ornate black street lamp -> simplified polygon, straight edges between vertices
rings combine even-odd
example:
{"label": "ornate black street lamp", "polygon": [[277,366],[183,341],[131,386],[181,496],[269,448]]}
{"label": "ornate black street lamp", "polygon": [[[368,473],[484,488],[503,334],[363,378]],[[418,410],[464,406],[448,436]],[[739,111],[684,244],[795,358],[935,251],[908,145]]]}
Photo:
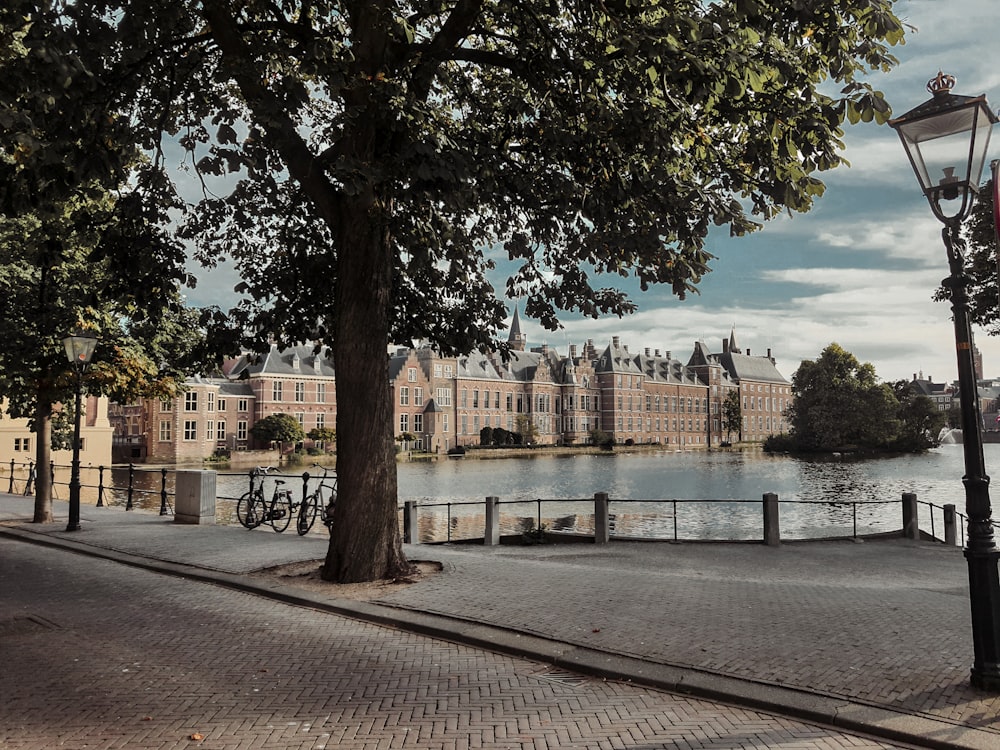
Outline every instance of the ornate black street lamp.
{"label": "ornate black street lamp", "polygon": [[1000,555],[995,544],[981,430],[981,419],[970,322],[969,287],[972,281],[966,271],[965,246],[960,234],[962,222],[967,218],[976,197],[993,125],[998,121],[982,94],[976,98],[951,94],[956,78],[940,73],[926,85],[934,97],[889,123],[898,133],[934,215],[945,225],[942,232],[951,274],[942,283],[950,292],[956,341],[965,470],[964,479],[968,533],[965,555],[968,563],[974,652],[971,681],[975,687],[1000,691],[1000,577],[997,572]]}
{"label": "ornate black street lamp", "polygon": [[69,518],[66,531],[75,531],[80,529],[80,463],[81,417],[83,382],[83,375],[91,360],[96,347],[97,339],[92,334],[78,332],[63,339],[63,342],[68,359],[75,367],[77,379],[76,386],[74,433],[71,475],[69,497]]}

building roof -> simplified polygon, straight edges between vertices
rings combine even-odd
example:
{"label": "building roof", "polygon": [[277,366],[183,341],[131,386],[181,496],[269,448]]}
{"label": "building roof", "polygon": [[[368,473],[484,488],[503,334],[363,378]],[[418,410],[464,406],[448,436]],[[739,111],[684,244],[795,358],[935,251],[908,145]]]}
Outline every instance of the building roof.
{"label": "building roof", "polygon": [[228,376],[233,379],[250,375],[291,376],[307,376],[334,377],[334,369],[331,352],[328,347],[324,347],[316,354],[314,345],[308,344],[295,345],[281,350],[273,343],[269,351],[261,355],[247,352],[243,354],[229,370]]}

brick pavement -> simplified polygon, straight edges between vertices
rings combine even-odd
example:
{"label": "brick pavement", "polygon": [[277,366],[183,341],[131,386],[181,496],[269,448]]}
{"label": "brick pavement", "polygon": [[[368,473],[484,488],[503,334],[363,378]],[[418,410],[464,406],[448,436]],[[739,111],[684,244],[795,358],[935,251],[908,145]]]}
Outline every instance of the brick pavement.
{"label": "brick pavement", "polygon": [[[353,605],[326,597],[312,597],[310,604],[399,627],[545,659],[551,664],[743,703],[868,731],[890,739],[906,738],[925,746],[1000,748],[997,699],[968,687],[971,647],[965,562],[960,551],[899,540],[863,544],[839,543],[788,544],[776,549],[744,544],[694,545],[613,543],[607,547],[551,545],[531,547],[422,546],[406,548],[411,559],[435,559],[445,564],[445,573],[381,598],[376,605]],[[151,565],[194,564],[194,571],[240,587],[246,571],[294,560],[318,559],[326,548],[323,540],[232,528],[178,526],[156,516],[84,507],[84,530],[68,535],[58,526],[20,525],[10,519],[24,518],[23,499],[0,495],[0,520],[8,518],[8,532],[84,547],[96,554],[113,548]]]}
{"label": "brick pavement", "polygon": [[542,664],[383,627],[192,580],[128,568],[108,560],[83,558],[70,552],[0,539],[0,598],[3,602],[0,687],[0,746],[12,750],[138,748],[152,750],[195,747],[217,750],[236,748],[774,748],[833,750],[837,748],[889,748],[893,745],[765,713],[628,685],[561,673]]}

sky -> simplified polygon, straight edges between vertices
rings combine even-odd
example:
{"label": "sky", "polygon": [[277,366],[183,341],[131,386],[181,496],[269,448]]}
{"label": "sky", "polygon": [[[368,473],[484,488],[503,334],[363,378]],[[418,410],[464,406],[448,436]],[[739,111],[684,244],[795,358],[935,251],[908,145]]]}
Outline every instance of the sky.
{"label": "sky", "polygon": [[[939,383],[958,379],[950,304],[932,301],[932,294],[949,271],[940,228],[919,188],[896,132],[872,123],[846,127],[844,155],[852,166],[820,174],[828,189],[808,214],[784,215],[748,237],[730,238],[725,230],[709,236],[708,250],[717,258],[699,286],[700,293],[680,302],[664,287],[633,295],[639,312],[624,318],[564,319],[564,330],[549,332],[520,312],[521,327],[532,347],[546,343],[565,355],[570,344],[581,345],[590,338],[602,349],[616,335],[633,352],[656,348],[686,362],[698,340],[717,353],[733,330],[739,347],[762,356],[770,349],[779,371],[789,380],[803,359],[815,359],[833,341],[864,362],[871,362],[881,380],[890,381],[921,375]],[[958,78],[954,94],[986,95],[994,112],[1000,105],[1000,50],[995,43],[1000,27],[1000,3],[996,0],[898,0],[895,12],[915,30],[893,51],[901,63],[889,74],[874,74],[867,79],[885,95],[897,116],[930,98],[925,85],[940,70]],[[218,274],[204,279],[189,295],[190,304],[219,304],[233,284],[230,278]],[[1000,378],[1000,340],[977,327],[973,335],[983,358],[983,376]],[[1000,158],[1000,133],[994,132],[986,162]]]}

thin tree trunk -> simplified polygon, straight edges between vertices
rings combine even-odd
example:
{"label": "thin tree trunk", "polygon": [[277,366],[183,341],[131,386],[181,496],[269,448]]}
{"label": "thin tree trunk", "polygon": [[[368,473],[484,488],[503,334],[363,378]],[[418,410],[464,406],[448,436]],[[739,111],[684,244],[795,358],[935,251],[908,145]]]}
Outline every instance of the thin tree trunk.
{"label": "thin tree trunk", "polygon": [[52,404],[47,399],[39,397],[36,408],[35,419],[35,459],[36,469],[35,484],[34,523],[51,523],[55,521],[52,510],[52,482],[49,467],[51,460],[51,422]]}

